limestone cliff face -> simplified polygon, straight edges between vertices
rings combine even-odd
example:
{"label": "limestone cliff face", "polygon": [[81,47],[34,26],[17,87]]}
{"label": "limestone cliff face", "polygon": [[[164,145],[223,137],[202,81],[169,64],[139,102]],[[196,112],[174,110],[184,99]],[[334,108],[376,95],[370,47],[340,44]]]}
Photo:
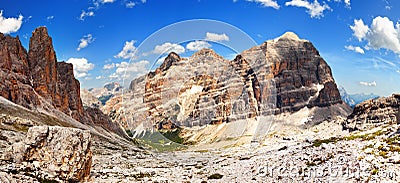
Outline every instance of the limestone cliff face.
{"label": "limestone cliff face", "polygon": [[70,115],[75,119],[81,121],[82,116],[84,115],[83,106],[80,96],[80,84],[78,80],[74,78],[73,71],[73,65],[69,63],[61,62],[57,62],[57,75],[58,73],[55,97],[53,100],[55,106],[63,112]]}
{"label": "limestone cliff face", "polygon": [[[153,126],[158,129],[168,129],[178,126],[189,127],[231,122],[243,119],[254,118],[258,116],[276,115],[283,113],[293,113],[305,108],[320,108],[310,115],[317,119],[316,123],[338,115],[346,117],[351,109],[342,101],[330,69],[311,42],[299,39],[294,33],[287,33],[277,39],[265,42],[241,53],[232,61],[227,60],[218,55],[212,49],[204,49],[187,58],[182,58],[175,53],[170,53],[162,65],[153,72],[132,81],[130,93],[111,99],[109,105],[117,106],[113,112],[113,116],[124,123],[124,127],[129,128],[144,127],[141,123],[148,120],[147,126]],[[119,102],[126,101],[123,105]]]}
{"label": "limestone cliff face", "polygon": [[249,106],[250,110],[247,116],[248,117],[254,117],[261,114],[260,113],[261,96],[260,89],[260,84],[254,71],[248,61],[240,55],[238,55],[234,60],[230,62],[231,65],[239,75],[242,81],[243,87],[244,85],[244,90],[247,91],[248,103],[247,105]]}
{"label": "limestone cliff face", "polygon": [[260,110],[262,114],[269,114],[273,109],[272,113],[293,112],[297,111],[304,107],[325,107],[336,104],[342,103],[338,89],[332,76],[331,69],[319,54],[315,47],[309,41],[300,39],[293,33],[289,32],[274,40],[267,41],[260,45],[252,48],[241,53],[241,56],[248,61],[259,80],[260,94],[261,99]]}
{"label": "limestone cliff face", "polygon": [[0,94],[3,97],[29,108],[34,106],[40,104],[39,98],[33,93],[35,93],[31,86],[29,74],[30,74],[29,69],[27,52],[22,46],[19,37],[13,38],[9,36],[5,36],[0,33]]}
{"label": "limestone cliff face", "polygon": [[344,128],[352,130],[368,130],[380,126],[394,124],[399,123],[400,113],[399,109],[400,107],[400,94],[394,94],[389,97],[383,97],[381,98],[368,100],[356,105],[353,112],[343,124]]}
{"label": "limestone cliff face", "polygon": [[57,82],[57,61],[54,49],[52,43],[52,38],[48,35],[47,28],[43,27],[40,27],[33,31],[30,41],[29,45],[28,62],[30,73],[30,78],[32,82],[33,87],[37,93],[45,98],[54,100],[56,98]]}
{"label": "limestone cliff face", "polygon": [[57,61],[51,38],[48,34],[46,27],[38,27],[32,34],[29,46],[29,53],[24,49],[21,44],[18,37],[14,38],[0,34],[0,59],[1,77],[0,86],[2,89],[1,95],[11,101],[15,103],[31,109],[38,108],[44,108],[52,106],[79,121],[82,121],[84,114],[82,103],[80,97],[80,84],[74,77],[72,64]]}
{"label": "limestone cliff face", "polygon": [[[229,61],[218,55],[212,49],[203,49],[186,59],[182,59],[176,53],[171,53],[160,67],[148,75],[145,82],[145,88],[143,101],[148,110],[148,114],[151,118],[153,124],[170,124],[171,122],[178,126],[202,126],[208,124],[216,124],[258,116],[258,104],[259,100],[258,81],[247,62],[239,57],[233,62]],[[160,125],[163,126],[172,126],[170,125]]]}
{"label": "limestone cliff face", "polygon": [[38,27],[32,34],[29,46],[29,53],[23,48],[18,37],[14,38],[0,34],[0,95],[9,100],[19,105],[32,109],[41,109],[50,111],[54,108],[70,116],[80,122],[96,126],[101,126],[107,130],[115,132],[121,135],[125,133],[120,129],[118,124],[112,123],[109,118],[98,109],[84,109],[80,95],[80,84],[78,80],[74,78],[73,71],[73,65],[65,62],[57,62],[56,55],[52,43],[52,39],[48,34],[46,27]]}

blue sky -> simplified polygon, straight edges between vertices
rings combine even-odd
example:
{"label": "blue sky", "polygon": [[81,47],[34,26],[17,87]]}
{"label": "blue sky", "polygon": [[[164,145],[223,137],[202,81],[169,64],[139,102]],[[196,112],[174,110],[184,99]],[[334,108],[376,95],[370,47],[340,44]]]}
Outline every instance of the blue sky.
{"label": "blue sky", "polygon": [[275,0],[131,0],[87,0],[49,1],[3,0],[0,4],[1,15],[0,20],[0,32],[20,37],[24,46],[28,49],[30,33],[38,26],[48,26],[59,61],[66,61],[75,64],[75,75],[80,81],[83,88],[100,87],[106,82],[115,81],[128,81],[156,67],[158,59],[163,57],[165,52],[173,50],[184,56],[189,56],[197,50],[204,47],[211,47],[224,57],[231,58],[235,54],[267,40],[276,38],[287,31],[293,31],[301,38],[311,41],[331,67],[336,82],[346,88],[349,93],[373,93],[386,96],[400,91],[400,13],[400,1],[396,0]]}

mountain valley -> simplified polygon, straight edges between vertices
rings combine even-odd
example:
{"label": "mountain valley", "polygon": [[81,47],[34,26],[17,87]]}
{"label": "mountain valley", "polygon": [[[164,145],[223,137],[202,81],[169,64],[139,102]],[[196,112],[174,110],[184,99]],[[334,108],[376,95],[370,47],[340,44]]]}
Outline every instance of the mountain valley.
{"label": "mountain valley", "polygon": [[[74,77],[72,64],[58,61],[46,27],[40,27],[33,31],[28,51],[22,45],[19,38],[0,34],[0,155],[0,182],[203,182],[337,182],[400,181],[400,133],[399,129],[400,109],[399,94],[359,102],[353,99],[344,100],[342,89],[337,87],[330,67],[310,41],[301,39],[294,32],[288,32],[279,37],[239,53],[233,60],[227,60],[211,49],[205,48],[188,57],[182,57],[174,52],[169,53],[160,66],[152,71],[131,81],[128,90],[116,82],[108,83],[103,88],[81,89],[79,81]],[[347,103],[355,105],[353,110]]]}

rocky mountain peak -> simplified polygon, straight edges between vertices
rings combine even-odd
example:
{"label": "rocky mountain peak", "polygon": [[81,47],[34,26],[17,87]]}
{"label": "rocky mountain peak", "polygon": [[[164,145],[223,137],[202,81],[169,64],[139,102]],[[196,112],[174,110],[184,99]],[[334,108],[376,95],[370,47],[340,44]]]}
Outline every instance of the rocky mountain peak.
{"label": "rocky mountain peak", "polygon": [[[131,82],[132,96],[130,100],[135,102],[125,112],[131,114],[134,122],[124,126],[131,129],[135,128],[145,121],[159,129],[168,129],[174,126],[190,127],[210,124],[228,123],[250,118],[255,119],[262,116],[291,114],[299,112],[306,118],[312,116],[312,120],[306,125],[312,125],[337,116],[347,116],[351,110],[341,99],[329,65],[325,62],[311,42],[302,40],[293,33],[286,33],[277,41],[269,41],[240,53],[234,60],[229,61],[220,56],[211,49],[205,48],[195,53],[187,60],[183,60],[178,63],[180,57],[174,53],[169,55],[161,66],[144,77],[139,78]],[[306,115],[300,111],[309,111]]]}
{"label": "rocky mountain peak", "polygon": [[154,71],[152,71],[148,73],[148,77],[151,78],[155,76],[157,74],[166,71],[175,63],[180,61],[181,59],[181,58],[178,54],[174,52],[170,52],[167,57],[166,57],[161,65]]}
{"label": "rocky mountain peak", "polygon": [[3,62],[0,62],[0,69],[4,69],[25,75],[26,74],[28,70],[27,65],[27,59],[26,55],[27,53],[25,49],[22,45],[18,36],[14,38],[8,35],[3,35],[5,34],[0,33],[0,45],[1,49],[0,54],[0,58]]}
{"label": "rocky mountain peak", "polygon": [[167,57],[167,58],[175,60],[180,60],[181,59],[179,55],[178,54],[174,52],[170,52]]}
{"label": "rocky mountain peak", "polygon": [[298,35],[293,32],[287,32],[285,33],[278,38],[279,40],[281,39],[285,39],[297,41],[301,41],[301,40],[298,36]]}
{"label": "rocky mountain peak", "polygon": [[338,89],[343,102],[344,102],[350,106],[352,107],[356,104],[355,102],[347,92],[343,86],[339,86]]}
{"label": "rocky mountain peak", "polygon": [[48,34],[47,27],[40,27],[34,30],[30,39],[29,49],[28,56],[29,66],[31,73],[30,78],[35,78],[32,83],[35,90],[42,96],[48,98],[55,99],[56,88],[57,78],[57,61],[55,53],[52,42],[52,38]]}
{"label": "rocky mountain peak", "polygon": [[213,49],[208,48],[204,48],[199,51],[195,53],[190,57],[192,58],[197,57],[201,57],[208,56],[213,57],[217,59],[220,59],[225,60],[222,56],[218,55]]}
{"label": "rocky mountain peak", "polygon": [[172,64],[181,60],[181,58],[177,53],[173,52],[171,52],[165,59],[164,61],[159,68],[161,70],[159,71],[164,71],[168,69],[172,66]]}
{"label": "rocky mountain peak", "polygon": [[55,55],[52,42],[52,38],[48,35],[48,32],[46,27],[37,27],[32,33],[32,35],[30,39],[29,49],[31,52],[40,51],[45,49],[51,51],[48,56],[54,56],[53,60],[55,60]]}
{"label": "rocky mountain peak", "polygon": [[55,111],[60,111],[74,119],[82,123],[97,125],[109,130],[123,135],[123,131],[118,131],[118,126],[114,124],[98,109],[84,109],[80,95],[80,84],[73,74],[73,64],[62,62],[58,62],[56,56],[52,43],[52,39],[48,34],[47,27],[40,27],[34,30],[30,39],[29,53],[23,48],[18,38],[13,38],[9,36],[0,35],[0,95],[16,104],[32,109],[39,110],[44,110],[51,113]]}
{"label": "rocky mountain peak", "polygon": [[104,88],[108,91],[113,92],[118,92],[121,88],[122,90],[122,87],[119,82],[109,82],[111,83],[106,83],[103,88]]}

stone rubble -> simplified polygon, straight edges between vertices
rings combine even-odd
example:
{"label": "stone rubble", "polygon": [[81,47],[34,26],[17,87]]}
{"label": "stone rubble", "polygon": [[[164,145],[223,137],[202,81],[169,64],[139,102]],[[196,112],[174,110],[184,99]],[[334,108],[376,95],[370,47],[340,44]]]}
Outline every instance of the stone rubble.
{"label": "stone rubble", "polygon": [[77,182],[89,179],[92,160],[91,139],[90,131],[84,131],[79,129],[53,126],[37,126],[29,128],[25,139],[8,147],[2,157],[2,160],[8,162],[6,165],[1,167],[2,171],[13,174],[18,174],[15,172],[24,172],[24,176],[35,178],[43,181],[48,180]]}
{"label": "stone rubble", "polygon": [[[364,182],[371,181],[395,182],[400,181],[400,138],[397,125],[391,126],[377,128],[371,131],[358,132],[329,136],[324,132],[325,136],[312,136],[308,135],[298,136],[288,133],[290,137],[279,134],[273,135],[263,144],[254,143],[227,147],[213,148],[204,148],[200,146],[189,146],[187,150],[158,152],[138,150],[135,146],[117,144],[110,139],[103,139],[97,136],[93,136],[90,150],[93,154],[90,168],[71,168],[71,166],[82,166],[89,157],[83,153],[88,145],[86,132],[75,129],[57,127],[32,127],[26,138],[12,143],[3,143],[7,150],[13,150],[18,148],[25,149],[20,144],[32,144],[26,147],[40,146],[39,151],[27,151],[32,153],[25,157],[17,153],[4,153],[5,157],[0,162],[0,182],[38,182],[56,175],[60,182],[65,182],[67,176],[78,175],[77,171],[90,170],[90,174],[86,172],[88,182],[247,182],[310,182],[314,181],[331,182]],[[70,156],[68,171],[63,173],[61,164],[52,164],[45,160],[51,159],[52,161],[61,162],[65,154],[60,152],[69,152]],[[1,135],[8,138],[1,138],[0,141],[6,141],[15,138],[11,132],[2,129]],[[41,139],[45,139],[46,144],[60,150],[52,151],[39,143]],[[64,129],[60,136],[53,133],[46,133],[47,128],[49,132]],[[74,153],[68,147],[73,144],[79,144]],[[81,134],[81,138],[75,137],[66,138],[65,135],[77,134]],[[326,128],[333,128],[330,126],[320,126],[319,129]],[[22,158],[22,163],[15,161]],[[32,161],[26,161],[28,157]]]}
{"label": "stone rubble", "polygon": [[400,181],[400,155],[400,136],[397,132],[397,125],[362,134],[351,134],[345,137],[335,137],[331,139],[314,139],[307,142],[299,139],[294,139],[294,143],[289,141],[266,145],[244,145],[230,148],[208,149],[191,149],[173,152],[154,152],[147,154],[129,152],[122,149],[115,150],[99,147],[103,153],[93,155],[92,182],[167,182],[253,182],[330,182],[396,182]]}

